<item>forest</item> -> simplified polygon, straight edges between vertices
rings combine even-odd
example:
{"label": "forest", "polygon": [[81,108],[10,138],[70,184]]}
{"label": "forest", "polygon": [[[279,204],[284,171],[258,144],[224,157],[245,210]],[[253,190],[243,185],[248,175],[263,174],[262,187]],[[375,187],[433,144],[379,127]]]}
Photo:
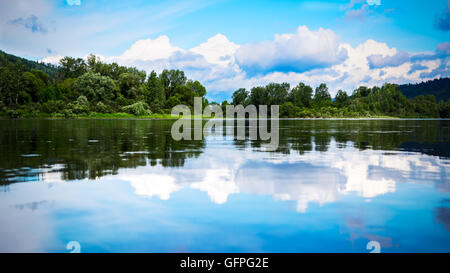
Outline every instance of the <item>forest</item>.
{"label": "forest", "polygon": [[[431,94],[425,95],[419,95],[411,99],[406,98],[401,91],[399,85],[391,84],[387,83],[380,87],[374,87],[370,88],[362,86],[353,91],[350,96],[344,90],[339,90],[333,99],[325,82],[314,88],[301,82],[291,90],[289,83],[271,83],[265,86],[251,88],[250,90],[242,89],[237,90],[233,94],[231,103],[235,105],[240,104],[246,105],[250,104],[259,105],[280,105],[280,117],[322,118],[331,117],[394,117],[417,118],[450,118],[450,99],[437,101],[435,96]],[[222,104],[223,108],[229,102],[225,101]]]}
{"label": "forest", "polygon": [[[91,117],[168,117],[172,107],[179,104],[184,104],[192,107],[194,97],[203,97],[203,105],[219,104],[215,102],[209,103],[206,97],[206,88],[198,81],[188,79],[182,70],[164,70],[159,74],[154,71],[148,73],[133,67],[127,67],[112,63],[104,63],[94,55],[90,55],[87,59],[67,57],[62,58],[58,66],[39,63],[14,56],[0,51],[0,116],[14,118],[25,117],[50,117],[54,118]],[[450,99],[442,99],[444,95],[449,93],[448,86],[449,79],[441,79],[429,84],[416,85],[423,89],[428,86],[444,94],[438,102],[431,89],[418,92],[414,85],[408,85],[408,93],[417,95],[408,99],[401,91],[404,86],[387,83],[380,87],[359,87],[350,94],[340,89],[333,99],[325,82],[314,88],[301,82],[293,88],[287,83],[270,83],[265,86],[254,87],[249,90],[242,88],[235,91],[230,102],[226,101],[220,102],[223,109],[228,104],[239,105],[280,105],[280,117],[299,118],[350,117],[385,117],[450,118]]]}

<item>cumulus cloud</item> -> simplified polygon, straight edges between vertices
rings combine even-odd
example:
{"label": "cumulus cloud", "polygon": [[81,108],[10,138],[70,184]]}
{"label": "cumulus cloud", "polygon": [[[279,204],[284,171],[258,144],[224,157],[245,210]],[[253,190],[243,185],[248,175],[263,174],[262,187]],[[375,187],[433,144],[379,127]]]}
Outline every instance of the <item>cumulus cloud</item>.
{"label": "cumulus cloud", "polygon": [[434,53],[425,53],[411,54],[406,52],[400,51],[392,55],[388,55],[384,56],[380,54],[372,55],[367,57],[371,69],[391,67],[409,67],[410,68],[407,74],[410,75],[417,71],[421,71],[418,75],[418,79],[429,79],[439,77],[446,77],[450,76],[449,67],[450,43],[444,42],[445,43],[438,44]]}
{"label": "cumulus cloud", "polygon": [[38,32],[43,34],[47,34],[47,29],[44,27],[42,23],[38,17],[34,15],[30,15],[30,16],[25,18],[21,17],[14,19],[9,21],[9,23],[13,25],[22,26],[34,33]]}
{"label": "cumulus cloud", "polygon": [[174,53],[178,51],[185,51],[178,47],[172,46],[168,37],[164,35],[153,40],[149,39],[139,40],[135,43],[118,58],[129,61],[130,60],[152,61],[160,59],[166,59],[170,57]]}
{"label": "cumulus cloud", "polygon": [[438,29],[445,31],[449,31],[450,29],[450,0],[448,1],[447,2],[447,7],[436,19],[436,20],[435,24]]}
{"label": "cumulus cloud", "polygon": [[344,48],[339,47],[339,41],[338,37],[333,31],[320,28],[318,31],[311,31],[305,26],[300,26],[295,34],[279,34],[275,35],[274,40],[260,43],[244,45],[237,49],[235,56],[237,64],[250,75],[261,74],[266,74],[273,71],[290,72],[303,72],[317,68],[324,68],[343,61],[347,58],[347,53]]}
{"label": "cumulus cloud", "polygon": [[234,61],[234,54],[239,47],[240,46],[229,41],[225,35],[221,34],[217,34],[206,41],[208,42],[202,43],[196,47],[189,49],[193,52],[202,55],[210,63],[224,65],[226,65]]}
{"label": "cumulus cloud", "polygon": [[395,54],[391,56],[384,56],[380,54],[372,55],[367,58],[370,66],[370,68],[382,68],[390,66],[398,66],[408,61],[410,57],[408,53],[403,51],[400,51]]}

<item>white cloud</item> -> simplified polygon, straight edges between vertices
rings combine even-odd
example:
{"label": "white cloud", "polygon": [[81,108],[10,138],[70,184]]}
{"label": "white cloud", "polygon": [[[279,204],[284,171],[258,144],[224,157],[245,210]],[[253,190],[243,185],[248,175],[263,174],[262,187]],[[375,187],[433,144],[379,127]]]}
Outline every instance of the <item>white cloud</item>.
{"label": "white cloud", "polygon": [[173,177],[167,175],[149,174],[141,174],[131,175],[129,174],[122,177],[120,176],[117,178],[129,181],[134,189],[136,194],[148,197],[156,196],[163,200],[168,200],[171,193],[180,189],[179,185],[175,184],[175,181]]}
{"label": "white cloud", "polygon": [[229,169],[221,168],[223,169],[216,169],[206,170],[203,181],[199,182],[193,183],[189,187],[197,189],[207,192],[213,202],[218,204],[222,204],[226,203],[229,195],[239,192],[239,188],[234,181],[234,177],[232,171]]}
{"label": "white cloud", "polygon": [[178,47],[172,46],[168,37],[164,35],[153,40],[151,39],[139,40],[136,42],[118,58],[119,60],[130,61],[136,60],[139,61],[152,61],[160,59],[165,59],[169,58],[173,54],[178,51],[185,51]]}
{"label": "white cloud", "polygon": [[249,73],[254,74],[271,72],[276,71],[287,72],[291,71],[302,72],[317,68],[329,67],[334,64],[339,63],[346,59],[347,55],[345,49],[339,47],[339,41],[338,37],[333,31],[320,28],[318,31],[311,31],[305,26],[300,26],[295,34],[279,34],[275,35],[274,40],[255,44],[250,44],[242,46],[236,51],[236,59],[239,66]]}
{"label": "white cloud", "polygon": [[225,35],[221,34],[217,34],[206,41],[208,42],[202,43],[196,47],[189,49],[193,52],[204,56],[206,60],[210,63],[215,64],[226,65],[234,62],[234,55],[236,51],[240,46],[229,41]]}
{"label": "white cloud", "polygon": [[60,63],[58,62],[65,56],[59,55],[55,55],[51,56],[48,56],[40,60],[39,62],[48,63],[56,65]]}

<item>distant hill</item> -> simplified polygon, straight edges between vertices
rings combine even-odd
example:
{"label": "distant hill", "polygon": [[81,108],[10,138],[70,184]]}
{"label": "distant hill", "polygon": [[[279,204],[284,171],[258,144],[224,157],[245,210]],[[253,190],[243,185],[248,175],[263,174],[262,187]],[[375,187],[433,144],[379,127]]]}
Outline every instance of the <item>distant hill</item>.
{"label": "distant hill", "polygon": [[410,84],[400,85],[400,89],[403,94],[408,98],[412,98],[419,95],[427,95],[431,94],[435,96],[438,101],[442,100],[446,100],[450,98],[450,78],[442,78],[416,84]]}
{"label": "distant hill", "polygon": [[49,64],[39,63],[35,61],[28,60],[24,58],[18,57],[14,55],[12,55],[0,50],[0,66],[6,66],[8,62],[15,63],[19,62],[19,61],[26,66],[28,70],[35,69],[40,70],[45,72],[52,77],[54,76],[57,71],[57,67],[55,65]]}

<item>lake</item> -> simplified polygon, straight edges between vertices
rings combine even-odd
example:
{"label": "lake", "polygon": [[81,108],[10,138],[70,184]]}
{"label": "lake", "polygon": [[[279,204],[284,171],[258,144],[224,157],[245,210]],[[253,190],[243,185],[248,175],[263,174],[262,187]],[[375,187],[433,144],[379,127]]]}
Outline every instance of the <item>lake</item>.
{"label": "lake", "polygon": [[271,153],[262,149],[260,141],[232,139],[228,137],[212,136],[196,141],[174,141],[170,133],[173,120],[0,120],[0,252],[71,252],[66,247],[69,242],[76,241],[84,252],[369,252],[366,245],[373,240],[379,244],[381,252],[450,252],[450,120],[280,120],[279,148]]}

